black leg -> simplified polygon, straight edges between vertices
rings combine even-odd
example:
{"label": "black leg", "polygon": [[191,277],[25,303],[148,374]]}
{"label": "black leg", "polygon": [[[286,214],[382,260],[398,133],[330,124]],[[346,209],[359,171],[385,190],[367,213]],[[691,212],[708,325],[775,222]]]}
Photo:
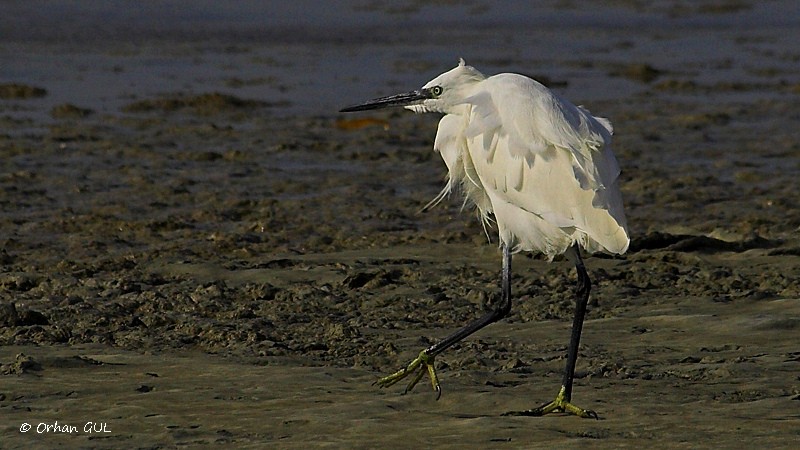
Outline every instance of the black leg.
{"label": "black leg", "polygon": [[575,264],[578,278],[578,285],[576,295],[576,306],[567,358],[566,366],[562,384],[564,391],[566,401],[571,401],[571,396],[575,369],[578,353],[580,338],[581,334],[591,287],[591,282],[578,249],[577,245],[574,249],[576,260]]}
{"label": "black leg", "polygon": [[571,250],[570,257],[575,264],[578,278],[578,284],[576,294],[576,306],[566,364],[565,372],[563,377],[561,390],[554,401],[534,409],[523,411],[513,411],[503,415],[533,416],[541,416],[554,411],[568,412],[586,418],[599,418],[594,411],[582,409],[570,403],[580,339],[583,324],[591,288],[591,283],[580,254],[579,246],[575,245]]}
{"label": "black leg", "polygon": [[507,246],[502,244],[503,261],[502,266],[502,297],[500,305],[494,310],[490,312],[425,350],[425,353],[430,356],[434,356],[439,354],[456,343],[486,326],[503,318],[511,311],[511,255]]}
{"label": "black leg", "polygon": [[441,341],[420,352],[419,356],[406,367],[391,375],[380,379],[374,383],[382,387],[391,386],[412,373],[416,372],[416,374],[404,392],[410,391],[427,372],[430,377],[432,385],[437,392],[437,401],[441,394],[441,390],[435,370],[434,365],[435,356],[470,335],[488,325],[501,319],[507,315],[511,308],[511,284],[510,280],[511,266],[511,254],[506,245],[502,245],[503,260],[502,271],[502,297],[500,305],[493,311],[476,320],[460,330],[448,336]]}

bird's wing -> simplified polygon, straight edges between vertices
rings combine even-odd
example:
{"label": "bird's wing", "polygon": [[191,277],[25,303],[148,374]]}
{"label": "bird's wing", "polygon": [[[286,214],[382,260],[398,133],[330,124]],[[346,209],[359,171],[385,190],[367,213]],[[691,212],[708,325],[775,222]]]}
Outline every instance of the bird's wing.
{"label": "bird's wing", "polygon": [[473,165],[467,153],[466,141],[463,137],[463,131],[467,125],[467,117],[454,114],[447,114],[440,120],[434,144],[434,150],[439,152],[448,169],[448,182],[441,192],[424,207],[423,211],[427,210],[437,204],[448,194],[457,188],[461,188],[466,197],[466,201],[474,203],[478,208],[481,217],[485,220],[488,214],[492,212],[491,205]]}
{"label": "bird's wing", "polygon": [[[616,160],[611,153],[598,152],[605,144],[610,144],[613,128],[607,119],[594,117],[584,108],[575,106],[530,78],[513,74],[502,74],[484,80],[481,91],[463,101],[473,107],[469,125],[464,136],[469,139],[481,134],[497,134],[508,139],[508,149],[513,156],[530,160],[533,156],[543,154],[551,145],[569,150],[574,156],[575,175],[585,189],[595,189],[611,183],[619,176],[620,169]],[[484,144],[490,146],[492,140],[486,139]]]}
{"label": "bird's wing", "polygon": [[[585,110],[572,105],[534,81],[522,76],[502,75],[487,79],[479,92],[464,101],[471,106],[470,123],[464,133],[476,169],[484,186],[494,201],[502,202],[528,212],[551,225],[560,228],[574,240],[584,240],[587,236],[611,252],[624,252],[628,245],[627,228],[619,189],[616,183],[620,170],[610,148],[611,128],[609,121],[595,119]],[[521,242],[536,242],[543,230],[532,220],[524,226],[517,226],[508,220],[505,224]],[[530,244],[535,248],[549,253],[557,250]],[[495,213],[500,224],[503,220],[495,204]],[[585,247],[596,250],[598,246],[585,243]],[[563,241],[558,247],[571,244]]]}
{"label": "bird's wing", "polygon": [[457,115],[445,115],[440,121],[434,144],[434,150],[440,153],[451,175],[458,175],[461,169],[458,163],[462,152],[459,134],[464,125],[464,118]]}
{"label": "bird's wing", "polygon": [[463,128],[465,118],[457,115],[445,115],[440,121],[434,144],[434,150],[439,152],[448,169],[448,182],[438,195],[422,208],[422,211],[426,211],[441,202],[443,198],[453,190],[464,176],[462,157],[464,147],[460,138],[460,132]]}

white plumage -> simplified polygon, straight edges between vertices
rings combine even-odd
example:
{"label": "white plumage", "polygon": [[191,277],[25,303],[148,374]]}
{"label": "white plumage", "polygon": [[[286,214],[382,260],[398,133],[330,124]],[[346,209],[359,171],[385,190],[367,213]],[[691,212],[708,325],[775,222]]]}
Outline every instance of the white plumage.
{"label": "white plumage", "polygon": [[513,251],[525,250],[541,252],[550,258],[563,253],[574,263],[578,277],[575,314],[561,390],[555,400],[534,409],[513,414],[539,416],[555,411],[564,411],[583,417],[598,417],[594,411],[580,408],[570,403],[581,331],[592,284],[577,245],[591,252],[604,251],[621,254],[628,249],[629,239],[618,181],[620,169],[611,149],[612,125],[607,119],[593,117],[587,110],[573,105],[530,78],[514,74],[500,74],[487,78],[461,60],[457,67],[437,77],[419,90],[383,97],[343,108],[342,112],[360,111],[401,105],[416,112],[438,112],[446,114],[440,121],[434,145],[448,167],[449,179],[444,189],[428,206],[435,204],[451,191],[459,188],[477,208],[484,223],[492,214],[498,225],[503,259],[501,288],[502,296],[497,308],[424,350],[407,367],[377,381],[378,386],[387,387],[416,372],[406,391],[411,390],[427,372],[435,390],[442,394],[434,366],[435,356],[480,329],[505,317],[511,310],[511,264]]}
{"label": "white plumage", "polygon": [[621,195],[617,181],[620,169],[611,149],[612,125],[607,119],[594,117],[584,108],[575,106],[532,79],[518,74],[500,74],[487,78],[462,60],[459,65],[426,84],[422,91],[438,87],[442,94],[405,107],[416,112],[445,112],[439,124],[435,144],[449,170],[448,182],[443,191],[432,203],[436,203],[446,194],[459,187],[476,207],[484,220],[493,214],[497,223],[501,241],[515,251],[523,250],[541,252],[551,259],[577,243],[589,252],[605,251],[620,254],[627,250],[629,239]]}

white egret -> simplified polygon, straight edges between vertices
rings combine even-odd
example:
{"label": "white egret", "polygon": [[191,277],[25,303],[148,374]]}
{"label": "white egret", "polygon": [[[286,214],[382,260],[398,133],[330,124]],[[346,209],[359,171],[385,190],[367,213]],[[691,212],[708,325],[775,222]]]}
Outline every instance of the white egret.
{"label": "white egret", "polygon": [[449,347],[487,325],[505,317],[511,309],[511,254],[520,251],[540,252],[550,260],[562,253],[576,266],[578,280],[576,307],[562,386],[554,401],[533,409],[509,414],[538,416],[554,411],[563,411],[583,417],[597,417],[596,413],[571,404],[573,381],[580,337],[591,285],[580,254],[580,247],[589,252],[604,251],[620,255],[628,249],[629,239],[618,179],[620,169],[611,149],[612,125],[608,119],[593,116],[584,108],[575,106],[532,79],[521,75],[507,73],[486,77],[461,59],[457,67],[438,76],[418,90],[376,99],[344,108],[341,112],[361,111],[400,105],[417,113],[434,112],[445,114],[439,123],[434,147],[441,155],[449,171],[447,184],[431,204],[437,203],[449,192],[459,188],[477,209],[483,222],[493,215],[498,228],[502,255],[502,300],[496,309],[421,352],[406,368],[377,381],[378,386],[387,387],[416,372],[406,390],[411,390],[427,372],[439,397],[441,390],[434,366],[435,357]]}

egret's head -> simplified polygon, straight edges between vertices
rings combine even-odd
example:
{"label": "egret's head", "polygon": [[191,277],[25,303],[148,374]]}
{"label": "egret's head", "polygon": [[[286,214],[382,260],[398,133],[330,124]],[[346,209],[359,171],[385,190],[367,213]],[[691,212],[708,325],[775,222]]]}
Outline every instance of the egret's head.
{"label": "egret's head", "polygon": [[375,99],[343,108],[340,112],[349,112],[383,108],[393,106],[402,106],[417,113],[430,112],[436,112],[449,113],[462,104],[462,100],[468,96],[471,87],[485,78],[481,73],[474,68],[466,65],[462,58],[457,67],[440,75],[426,84],[421,89],[405,93]]}
{"label": "egret's head", "polygon": [[463,99],[469,96],[471,88],[477,83],[486,78],[474,67],[466,65],[464,60],[460,59],[459,64],[453,69],[438,76],[426,84],[421,90],[429,92],[431,97],[417,103],[404,106],[417,113],[430,112],[437,112],[446,113],[453,112],[452,109],[462,104]]}

